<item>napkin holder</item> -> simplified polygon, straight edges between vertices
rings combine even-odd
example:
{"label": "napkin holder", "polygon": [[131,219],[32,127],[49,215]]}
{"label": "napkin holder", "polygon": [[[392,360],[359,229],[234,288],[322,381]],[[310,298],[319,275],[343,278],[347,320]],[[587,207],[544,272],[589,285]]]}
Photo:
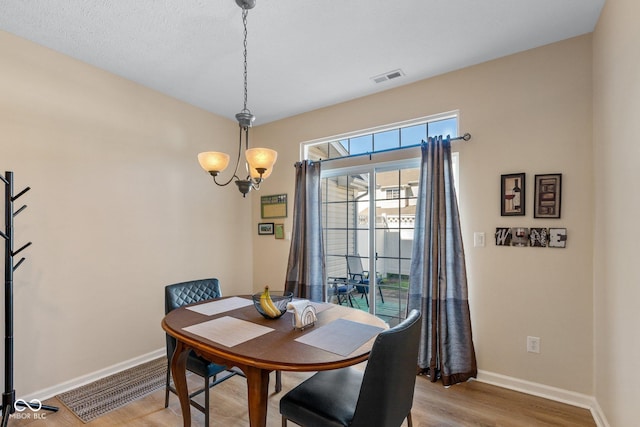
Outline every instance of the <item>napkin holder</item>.
{"label": "napkin holder", "polygon": [[300,301],[295,301],[288,304],[287,308],[293,311],[292,321],[294,329],[303,330],[306,328],[314,326],[317,319],[317,313],[315,308],[309,301],[304,300]]}

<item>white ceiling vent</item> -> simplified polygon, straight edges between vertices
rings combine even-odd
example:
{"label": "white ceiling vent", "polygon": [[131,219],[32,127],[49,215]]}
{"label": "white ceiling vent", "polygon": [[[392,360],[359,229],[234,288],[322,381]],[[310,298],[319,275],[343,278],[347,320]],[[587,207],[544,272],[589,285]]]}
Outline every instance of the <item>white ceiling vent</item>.
{"label": "white ceiling vent", "polygon": [[390,71],[380,75],[372,77],[371,79],[376,83],[381,83],[390,80],[398,78],[404,76],[404,72],[400,69]]}

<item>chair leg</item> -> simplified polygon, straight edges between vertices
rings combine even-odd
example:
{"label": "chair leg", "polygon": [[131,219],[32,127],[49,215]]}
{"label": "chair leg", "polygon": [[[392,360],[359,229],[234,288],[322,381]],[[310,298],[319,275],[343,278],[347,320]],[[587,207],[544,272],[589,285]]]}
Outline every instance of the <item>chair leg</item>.
{"label": "chair leg", "polygon": [[412,424],[412,420],[411,413],[410,410],[407,416],[407,419],[408,427],[412,427],[413,426]]}
{"label": "chair leg", "polygon": [[282,427],[287,427],[287,418],[284,416],[282,416]]}
{"label": "chair leg", "polygon": [[205,412],[204,410],[205,420],[204,427],[209,427],[209,404],[210,398],[209,400],[210,390],[210,382],[209,377],[205,377],[204,380],[204,400],[205,398],[204,406]]}
{"label": "chair leg", "polygon": [[281,371],[277,370],[276,373],[276,377],[275,392],[278,393],[282,390],[282,386]]}
{"label": "chair leg", "polygon": [[170,378],[171,374],[170,369],[170,361],[168,362],[166,378],[165,395],[165,406],[163,407],[167,408],[169,403],[170,383]]}

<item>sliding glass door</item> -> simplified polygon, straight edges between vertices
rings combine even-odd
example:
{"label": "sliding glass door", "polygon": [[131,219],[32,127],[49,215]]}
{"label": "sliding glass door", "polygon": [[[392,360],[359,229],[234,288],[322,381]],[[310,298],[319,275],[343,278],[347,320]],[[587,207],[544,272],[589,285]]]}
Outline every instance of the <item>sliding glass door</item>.
{"label": "sliding glass door", "polygon": [[323,218],[326,265],[330,291],[327,298],[339,303],[352,305],[357,308],[371,312],[394,325],[405,318],[408,286],[408,276],[410,267],[419,167],[414,160],[384,165],[378,165],[329,171],[323,174]]}

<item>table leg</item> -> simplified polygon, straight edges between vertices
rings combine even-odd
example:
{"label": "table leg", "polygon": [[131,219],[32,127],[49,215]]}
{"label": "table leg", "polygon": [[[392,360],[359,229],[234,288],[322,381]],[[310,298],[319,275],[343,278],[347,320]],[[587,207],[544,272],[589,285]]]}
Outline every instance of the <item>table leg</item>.
{"label": "table leg", "polygon": [[191,426],[189,393],[188,392],[186,376],[186,367],[189,351],[190,349],[185,346],[180,340],[176,340],[176,347],[171,362],[171,369],[175,388],[178,396],[183,417],[183,423],[184,427],[189,427]]}
{"label": "table leg", "polygon": [[244,371],[247,380],[248,390],[249,416],[251,427],[266,427],[268,398],[269,370],[262,369],[254,367],[246,367]]}

